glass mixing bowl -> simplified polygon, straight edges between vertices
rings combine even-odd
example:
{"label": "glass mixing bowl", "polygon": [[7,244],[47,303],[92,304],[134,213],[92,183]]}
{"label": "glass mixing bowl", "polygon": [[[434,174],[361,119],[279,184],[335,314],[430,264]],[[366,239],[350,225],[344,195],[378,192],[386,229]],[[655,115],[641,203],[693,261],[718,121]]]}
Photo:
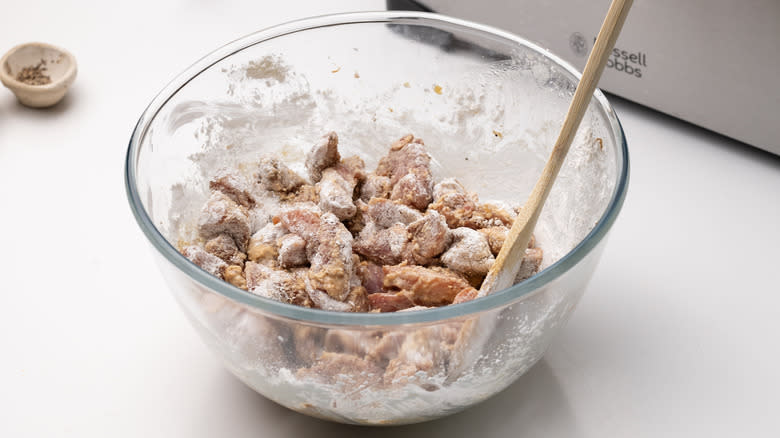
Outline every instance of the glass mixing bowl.
{"label": "glass mixing bowl", "polygon": [[380,12],[325,16],[280,25],[239,39],[206,56],[180,75],[153,100],[140,119],[130,139],[126,167],[126,187],[132,211],[151,245],[170,289],[202,339],[238,378],[266,397],[299,412],[339,422],[363,424],[399,424],[425,421],[457,412],[500,392],[539,360],[576,305],[592,273],[625,197],[628,178],[628,156],[624,135],[614,111],[602,93],[597,90],[534,234],[545,253],[540,273],[514,286],[475,301],[422,311],[390,313],[340,313],[293,306],[251,294],[209,275],[180,254],[175,247],[193,238],[198,212],[207,196],[209,179],[220,166],[251,166],[262,154],[273,152],[299,170],[306,150],[325,131],[338,131],[342,155],[359,154],[371,170],[393,141],[408,132],[424,139],[437,177],[454,176],[483,199],[500,199],[522,204],[547,160],[580,74],[559,58],[525,39],[493,28],[433,14],[405,12]]}

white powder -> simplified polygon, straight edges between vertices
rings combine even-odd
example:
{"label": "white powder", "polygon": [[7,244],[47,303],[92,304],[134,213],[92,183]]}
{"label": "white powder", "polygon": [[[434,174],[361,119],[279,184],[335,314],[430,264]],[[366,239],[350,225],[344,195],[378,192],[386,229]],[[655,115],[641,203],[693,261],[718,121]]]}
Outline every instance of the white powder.
{"label": "white powder", "polygon": [[452,237],[453,242],[449,248],[441,257],[442,262],[449,268],[459,272],[474,272],[486,274],[495,261],[495,259],[490,249],[486,236],[478,231],[470,228],[460,227],[453,230],[449,233]]}

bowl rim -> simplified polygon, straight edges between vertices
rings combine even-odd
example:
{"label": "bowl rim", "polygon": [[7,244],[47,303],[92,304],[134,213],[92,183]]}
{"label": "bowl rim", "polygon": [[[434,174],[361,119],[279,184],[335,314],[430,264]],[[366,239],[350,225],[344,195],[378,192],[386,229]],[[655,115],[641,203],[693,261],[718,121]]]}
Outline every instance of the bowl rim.
{"label": "bowl rim", "polygon": [[601,242],[613,224],[624,202],[629,178],[629,162],[627,145],[622,127],[613,108],[598,88],[593,96],[606,115],[620,152],[616,160],[619,165],[616,183],[607,206],[594,228],[573,248],[554,263],[532,277],[513,286],[485,297],[463,303],[411,312],[371,313],[348,313],[301,307],[265,298],[243,290],[209,274],[190,261],[171,245],[155,226],[144,208],[136,183],[136,161],[141,142],[158,112],[177,92],[198,75],[225,58],[256,44],[286,35],[324,27],[365,23],[393,24],[393,23],[459,27],[493,35],[523,46],[548,58],[579,80],[582,74],[570,64],[542,47],[516,35],[493,27],[433,13],[404,11],[379,11],[332,14],[291,21],[264,29],[235,40],[213,51],[194,63],[177,76],[157,94],[141,115],[131,135],[125,162],[125,187],[132,212],[141,229],[152,245],[168,262],[201,285],[232,300],[279,317],[305,322],[338,326],[388,326],[402,324],[428,323],[467,316],[499,308],[527,297],[555,280],[577,264]]}

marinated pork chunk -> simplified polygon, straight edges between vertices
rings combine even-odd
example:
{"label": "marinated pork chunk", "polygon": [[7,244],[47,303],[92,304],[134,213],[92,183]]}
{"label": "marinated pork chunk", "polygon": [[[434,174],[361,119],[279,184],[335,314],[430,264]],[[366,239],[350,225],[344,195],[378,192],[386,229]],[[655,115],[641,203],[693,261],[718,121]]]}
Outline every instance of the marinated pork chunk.
{"label": "marinated pork chunk", "polygon": [[411,308],[415,306],[415,304],[409,296],[404,292],[390,293],[380,293],[382,292],[368,295],[369,306],[372,311],[381,312],[393,312]]}
{"label": "marinated pork chunk", "polygon": [[511,226],[516,216],[512,210],[503,208],[493,203],[478,204],[475,210],[465,224],[468,228],[477,229],[498,226]]}
{"label": "marinated pork chunk", "polygon": [[383,268],[385,276],[383,281],[385,289],[399,291],[411,299],[416,305],[427,306],[438,306],[452,303],[455,296],[463,290],[472,288],[467,281],[453,272],[440,267],[427,268],[410,265],[399,265],[395,266],[387,266]]}
{"label": "marinated pork chunk", "polygon": [[330,132],[320,139],[306,156],[305,165],[309,177],[313,183],[319,182],[321,178],[323,170],[334,165],[340,161],[340,155],[338,149],[338,135],[334,132]]}
{"label": "marinated pork chunk", "polygon": [[285,233],[284,229],[278,224],[269,223],[252,235],[248,245],[248,260],[258,263],[273,264],[278,256],[278,239],[282,237]]}
{"label": "marinated pork chunk", "polygon": [[337,353],[342,353],[354,355],[361,357],[368,355],[372,352],[372,348],[382,337],[382,331],[370,332],[337,329],[327,330],[323,341],[323,345],[326,351]]}
{"label": "marinated pork chunk", "polygon": [[402,177],[394,186],[389,199],[398,201],[421,210],[425,210],[431,199],[431,188],[429,171],[421,169],[412,169],[409,173]]}
{"label": "marinated pork chunk", "polygon": [[278,220],[282,228],[288,232],[293,233],[303,238],[307,243],[313,247],[316,245],[316,237],[320,222],[320,210],[316,207],[309,205],[303,205],[283,211],[275,220]]}
{"label": "marinated pork chunk", "polygon": [[361,188],[360,196],[360,200],[367,202],[374,198],[389,198],[391,191],[390,177],[373,174],[368,174]]}
{"label": "marinated pork chunk", "polygon": [[306,241],[301,237],[295,234],[287,234],[277,239],[278,247],[278,259],[279,265],[283,268],[291,268],[305,266],[308,261],[306,253]]}
{"label": "marinated pork chunk", "polygon": [[[452,177],[434,183],[431,168],[431,158],[422,141],[409,134],[394,142],[373,172],[367,172],[363,160],[356,156],[341,158],[338,135],[331,131],[316,142],[305,158],[306,178],[299,175],[277,157],[265,156],[258,161],[254,188],[250,186],[237,171],[223,170],[210,181],[211,196],[203,208],[199,223],[199,233],[205,244],[181,249],[187,256],[212,274],[253,293],[284,302],[342,312],[380,312],[407,311],[468,301],[477,297],[477,290],[501,249],[516,214],[513,208],[500,202],[483,202]],[[541,266],[542,252],[532,239],[521,267],[518,281],[533,275]],[[278,207],[270,213],[254,199],[263,191],[278,202]]]}
{"label": "marinated pork chunk", "polygon": [[[392,359],[397,356],[397,354],[406,337],[406,333],[402,331],[390,331],[383,334],[379,340],[375,338],[370,340],[366,348],[366,357],[384,367]],[[405,309],[405,311],[412,310],[410,309]]]}
{"label": "marinated pork chunk", "polygon": [[312,306],[306,290],[304,275],[300,272],[295,271],[291,272],[283,269],[276,269],[267,265],[251,262],[247,262],[245,267],[246,283],[248,291],[254,294],[279,301],[310,307]]}
{"label": "marinated pork chunk", "polygon": [[392,265],[400,263],[408,258],[411,258],[411,254],[407,252],[408,246],[408,234],[405,226],[399,223],[394,225],[389,228],[381,229],[372,222],[367,224],[363,229],[354,244],[354,251],[358,254],[375,263],[382,265]]}
{"label": "marinated pork chunk", "polygon": [[222,192],[238,204],[249,209],[255,205],[255,201],[253,197],[250,193],[250,188],[248,183],[238,173],[225,170],[221,170],[209,183],[210,189]]}
{"label": "marinated pork chunk", "polygon": [[384,273],[382,266],[370,262],[364,261],[357,266],[356,273],[362,285],[366,290],[368,294],[375,294],[383,291]]}
{"label": "marinated pork chunk", "polygon": [[419,212],[404,205],[389,200],[374,198],[368,205],[364,218],[367,222],[360,233],[354,247],[354,251],[372,261],[384,265],[394,265],[404,261],[424,265],[430,263],[432,259],[442,253],[448,244],[448,229],[443,217],[434,211],[429,211],[423,216]]}
{"label": "marinated pork chunk", "polygon": [[330,168],[322,169],[321,174],[321,179],[316,185],[319,195],[319,205],[322,210],[333,213],[341,220],[351,219],[355,215],[357,208],[353,199],[357,185],[365,179],[365,165],[362,159],[356,156],[352,156],[342,160]]}
{"label": "marinated pork chunk", "polygon": [[257,178],[260,184],[268,190],[275,192],[279,192],[288,193],[293,191],[305,184],[305,180],[278,159],[273,157],[264,157],[260,162],[258,168]]}
{"label": "marinated pork chunk", "polygon": [[374,198],[368,202],[365,214],[367,221],[371,221],[381,229],[390,227],[396,224],[407,225],[422,218],[422,214],[418,211],[407,206],[393,201],[381,198]]}
{"label": "marinated pork chunk", "polygon": [[408,237],[405,225],[421,217],[419,212],[408,207],[386,199],[374,198],[363,210],[362,219],[365,223],[355,241],[353,249],[356,253],[368,259],[381,265],[401,263],[406,257]]}
{"label": "marinated pork chunk", "polygon": [[445,195],[452,192],[457,193],[461,193],[466,194],[467,192],[465,188],[457,179],[453,178],[444,178],[439,182],[434,185],[433,196],[434,199],[437,200],[441,198]]}
{"label": "marinated pork chunk", "polygon": [[426,212],[425,216],[411,223],[407,226],[407,230],[410,240],[410,250],[414,263],[421,265],[427,265],[436,257],[443,253],[450,243],[451,239],[450,233],[445,218],[433,209]]}
{"label": "marinated pork chunk", "polygon": [[491,251],[494,255],[498,255],[507,237],[510,228],[503,226],[495,226],[481,229],[478,231],[483,234],[486,238]]}
{"label": "marinated pork chunk", "polygon": [[531,277],[539,270],[542,261],[543,255],[542,249],[533,247],[535,248],[526,249],[526,253],[521,262],[520,268],[516,277],[515,282],[519,282]]}
{"label": "marinated pork chunk", "polygon": [[356,208],[352,197],[355,186],[348,181],[334,168],[326,168],[321,173],[321,178],[317,185],[319,189],[319,205],[322,211],[333,213],[339,220],[349,219],[356,214]]}
{"label": "marinated pork chunk", "polygon": [[362,385],[381,380],[384,371],[373,362],[350,354],[327,352],[323,352],[322,354],[311,367],[298,370],[297,377],[305,379],[307,378],[319,380],[331,384],[336,383],[340,378],[348,376],[356,376],[354,382],[349,382],[355,385]]}
{"label": "marinated pork chunk", "polygon": [[[312,250],[312,254],[309,258],[311,265],[308,278],[312,289],[325,292],[332,298],[339,301],[344,301],[350,293],[350,280],[354,267],[354,261],[352,257],[352,244],[353,238],[351,234],[335,215],[325,212],[321,217],[316,236],[316,247]],[[312,240],[307,243],[312,245]]]}
{"label": "marinated pork chunk", "polygon": [[430,167],[431,157],[425,150],[421,140],[415,140],[412,135],[407,135],[392,145],[391,149],[388,155],[380,160],[375,174],[389,177],[392,188],[390,199],[398,201],[422,211],[426,209],[432,199],[433,187],[433,179]]}
{"label": "marinated pork chunk", "polygon": [[438,212],[444,216],[450,228],[466,227],[472,215],[476,208],[476,204],[468,194],[455,192],[448,192],[431,204],[429,208]]}
{"label": "marinated pork chunk", "polygon": [[480,204],[475,193],[466,191],[464,187],[454,179],[450,178],[442,181],[434,187],[434,201],[428,208],[438,211],[445,217],[450,228],[466,227],[476,229],[498,226],[511,226],[516,215],[511,208],[495,203],[486,203]]}
{"label": "marinated pork chunk", "polygon": [[192,245],[181,248],[181,253],[192,262],[210,274],[217,277],[222,278],[222,273],[228,265],[223,260],[216,256],[205,251],[201,248],[197,246]]}
{"label": "marinated pork chunk", "polygon": [[441,260],[447,267],[466,276],[477,275],[486,275],[495,260],[487,239],[484,234],[470,228],[462,227],[449,231],[452,238],[452,243],[445,253],[442,255]]}
{"label": "marinated pork chunk", "polygon": [[242,266],[246,258],[246,254],[240,251],[236,245],[232,237],[227,234],[221,234],[216,237],[207,241],[204,246],[204,248],[207,252],[220,258],[227,263],[231,265],[238,265]]}
{"label": "marinated pork chunk", "polygon": [[211,239],[225,233],[232,238],[239,250],[245,251],[249,239],[250,231],[250,223],[247,209],[238,204],[225,194],[219,191],[212,191],[211,196],[203,207],[199,223],[199,229],[201,236],[205,239]]}
{"label": "marinated pork chunk", "polygon": [[342,159],[334,167],[341,175],[354,189],[357,185],[357,184],[362,182],[366,179],[365,164],[362,158],[355,156],[351,156]]}
{"label": "marinated pork chunk", "polygon": [[242,265],[228,265],[225,261],[211,253],[205,251],[201,248],[196,246],[187,246],[182,249],[182,254],[198,266],[210,274],[220,278],[235,286],[246,290],[246,283],[244,276]]}
{"label": "marinated pork chunk", "polygon": [[456,323],[452,326],[438,326],[417,330],[407,335],[401,345],[396,357],[388,363],[383,379],[385,384],[392,384],[405,383],[416,378],[420,372],[427,374],[433,374],[444,371],[448,362],[460,328]]}
{"label": "marinated pork chunk", "polygon": [[340,301],[332,298],[325,292],[316,289],[308,288],[307,291],[314,307],[325,310],[339,312],[348,312],[352,311],[350,304],[344,301]]}
{"label": "marinated pork chunk", "polygon": [[[497,256],[507,237],[509,232],[509,228],[505,226],[491,226],[493,227],[484,228],[479,230],[487,239],[492,253]],[[527,248],[536,248],[536,242],[532,235]]]}
{"label": "marinated pork chunk", "polygon": [[453,304],[457,304],[476,299],[478,296],[479,291],[474,288],[469,289],[465,289],[457,294],[453,300]]}
{"label": "marinated pork chunk", "polygon": [[329,331],[321,327],[302,325],[296,325],[291,332],[293,346],[299,363],[307,365],[313,363],[322,353],[323,338]]}

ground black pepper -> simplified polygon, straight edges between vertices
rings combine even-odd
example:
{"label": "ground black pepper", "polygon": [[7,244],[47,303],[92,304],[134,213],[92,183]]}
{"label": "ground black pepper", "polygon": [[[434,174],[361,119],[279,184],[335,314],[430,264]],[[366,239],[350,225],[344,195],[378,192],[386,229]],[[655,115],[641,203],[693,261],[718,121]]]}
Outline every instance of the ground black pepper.
{"label": "ground black pepper", "polygon": [[51,83],[51,79],[49,75],[43,74],[46,70],[46,61],[42,59],[38,64],[39,65],[25,67],[17,73],[16,80],[29,85],[45,85]]}

